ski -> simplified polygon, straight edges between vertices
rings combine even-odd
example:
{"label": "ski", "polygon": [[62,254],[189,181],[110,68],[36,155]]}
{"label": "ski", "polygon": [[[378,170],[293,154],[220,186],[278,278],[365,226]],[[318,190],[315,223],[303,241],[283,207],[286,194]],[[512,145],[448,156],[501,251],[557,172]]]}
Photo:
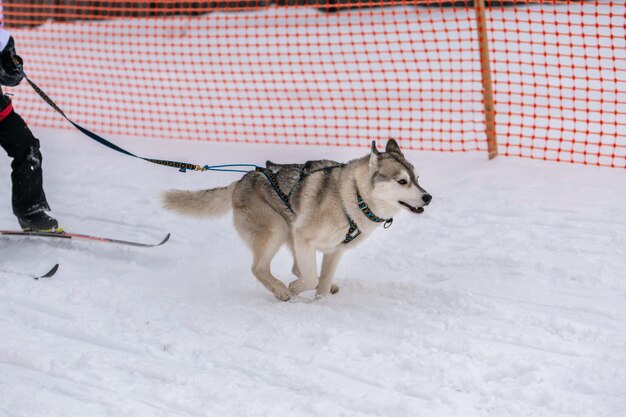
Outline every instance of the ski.
{"label": "ski", "polygon": [[34,279],[37,280],[45,278],[50,278],[54,275],[55,275],[59,267],[59,264],[56,264],[46,273],[42,275],[35,275],[27,273],[6,270],[0,269],[0,272],[7,273],[13,275],[26,276]]}
{"label": "ski", "polygon": [[91,235],[72,233],[36,232],[9,230],[0,230],[0,236],[34,237],[35,238],[44,238],[81,240],[98,242],[103,243],[109,243],[140,247],[156,247],[164,244],[170,239],[170,233],[167,234],[164,239],[157,243],[147,243],[110,238]]}

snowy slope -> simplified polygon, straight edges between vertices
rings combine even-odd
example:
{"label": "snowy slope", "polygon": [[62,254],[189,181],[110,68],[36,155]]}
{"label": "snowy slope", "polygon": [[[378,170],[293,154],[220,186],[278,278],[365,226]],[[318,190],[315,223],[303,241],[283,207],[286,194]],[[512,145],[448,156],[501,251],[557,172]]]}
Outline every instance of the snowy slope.
{"label": "snowy slope", "polygon": [[[0,268],[41,273],[58,261],[62,266],[53,280],[39,281],[0,272],[0,416],[22,417],[125,416],[372,416],[411,417],[476,416],[623,417],[626,412],[626,225],[626,178],[623,171],[504,158],[487,163],[483,154],[409,153],[434,201],[423,215],[399,214],[390,230],[381,229],[342,261],[337,274],[340,294],[317,301],[277,302],[249,273],[250,256],[228,220],[202,222],[181,218],[159,208],[158,193],[172,187],[194,189],[227,184],[240,174],[185,173],[121,156],[74,133],[37,130],[43,146],[46,189],[55,213],[67,230],[154,241],[171,231],[172,241],[156,249],[138,249],[90,243],[0,239]],[[244,145],[134,139],[123,144],[144,156],[187,159],[199,163],[263,163],[266,158],[284,162],[329,157],[345,161],[367,150],[324,147]],[[0,163],[0,229],[17,226],[10,212],[8,158]],[[290,256],[281,251],[274,264],[276,275],[289,282]]]}

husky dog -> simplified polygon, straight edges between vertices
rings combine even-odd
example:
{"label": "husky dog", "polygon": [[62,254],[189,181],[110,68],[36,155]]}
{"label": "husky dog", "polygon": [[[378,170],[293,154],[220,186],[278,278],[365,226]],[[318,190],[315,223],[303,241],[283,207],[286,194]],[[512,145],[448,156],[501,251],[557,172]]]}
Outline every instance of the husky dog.
{"label": "husky dog", "polygon": [[[344,164],[328,160],[310,161],[305,164],[275,164],[268,161],[267,166],[247,173],[238,181],[226,187],[197,191],[172,190],[164,193],[163,203],[166,208],[187,216],[198,217],[216,217],[224,215],[233,209],[234,227],[253,252],[252,274],[280,300],[285,300],[304,291],[316,289],[317,298],[336,293],[339,289],[333,282],[333,277],[342,254],[362,241],[381,224],[390,225],[395,214],[404,209],[412,213],[422,213],[432,198],[418,183],[414,168],[405,158],[395,140],[390,138],[383,153],[379,152],[373,141],[370,154]],[[272,275],[270,264],[277,251],[286,243],[294,255],[292,272],[297,278],[287,286]],[[324,254],[319,278],[317,272],[316,251]]]}

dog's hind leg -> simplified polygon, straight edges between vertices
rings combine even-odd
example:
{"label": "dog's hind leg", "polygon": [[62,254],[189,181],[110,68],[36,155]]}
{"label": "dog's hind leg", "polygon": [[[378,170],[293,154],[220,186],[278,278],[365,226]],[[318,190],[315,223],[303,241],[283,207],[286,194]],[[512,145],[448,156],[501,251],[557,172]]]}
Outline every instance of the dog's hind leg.
{"label": "dog's hind leg", "polygon": [[253,252],[252,272],[259,282],[279,299],[286,302],[290,297],[290,292],[284,283],[273,276],[271,272],[271,261],[281,246],[287,241],[289,234],[289,227],[283,218],[268,206],[261,204],[257,201],[246,201],[255,195],[248,193],[241,196],[235,193],[233,217],[234,225],[242,239],[246,242]]}
{"label": "dog's hind leg", "polygon": [[321,272],[317,288],[316,297],[323,297],[328,295],[337,293],[339,291],[339,287],[333,283],[333,278],[340,260],[343,254],[343,250],[339,249],[333,252],[325,253],[323,258]]}

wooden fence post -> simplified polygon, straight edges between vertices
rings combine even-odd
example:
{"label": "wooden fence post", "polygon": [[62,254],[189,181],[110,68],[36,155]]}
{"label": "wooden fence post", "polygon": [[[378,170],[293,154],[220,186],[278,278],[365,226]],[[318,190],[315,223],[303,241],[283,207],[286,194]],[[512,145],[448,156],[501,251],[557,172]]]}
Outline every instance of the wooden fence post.
{"label": "wooden fence post", "polygon": [[484,0],[474,0],[480,52],[483,92],[483,97],[485,116],[486,132],[488,143],[489,160],[495,158],[498,153],[498,149],[495,125],[495,112],[491,74],[489,52],[489,43],[487,33],[487,28],[485,14],[485,4]]}

